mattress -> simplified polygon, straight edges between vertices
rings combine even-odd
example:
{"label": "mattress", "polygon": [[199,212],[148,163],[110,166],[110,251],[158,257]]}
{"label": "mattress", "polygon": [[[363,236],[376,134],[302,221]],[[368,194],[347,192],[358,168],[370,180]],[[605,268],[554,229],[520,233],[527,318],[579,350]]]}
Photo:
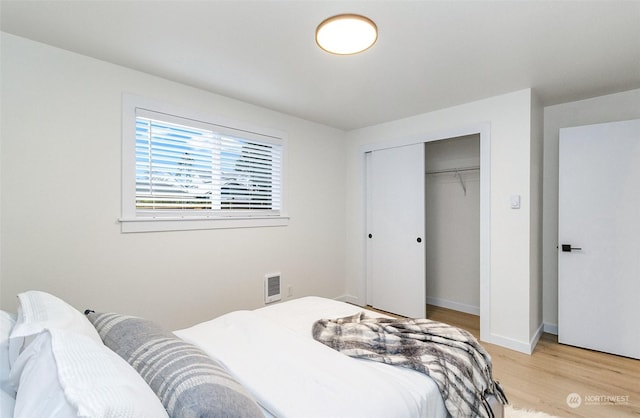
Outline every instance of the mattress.
{"label": "mattress", "polygon": [[[305,297],[250,311],[236,311],[186,329],[174,331],[177,336],[198,346],[221,362],[241,384],[245,386],[264,410],[266,415],[282,418],[317,417],[386,417],[446,417],[447,413],[441,396],[435,383],[427,376],[413,370],[348,357],[314,340],[311,333],[313,323],[319,319],[332,319],[360,313],[363,308],[338,301],[316,297]],[[368,316],[383,316],[378,313],[364,310]]]}

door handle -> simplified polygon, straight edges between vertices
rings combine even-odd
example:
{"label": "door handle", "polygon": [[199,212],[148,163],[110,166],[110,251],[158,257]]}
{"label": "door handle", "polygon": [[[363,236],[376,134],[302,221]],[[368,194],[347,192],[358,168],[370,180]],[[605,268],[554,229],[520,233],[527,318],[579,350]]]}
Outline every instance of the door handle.
{"label": "door handle", "polygon": [[562,244],[562,251],[565,252],[579,251],[583,249],[582,248],[576,247],[572,247],[571,244]]}

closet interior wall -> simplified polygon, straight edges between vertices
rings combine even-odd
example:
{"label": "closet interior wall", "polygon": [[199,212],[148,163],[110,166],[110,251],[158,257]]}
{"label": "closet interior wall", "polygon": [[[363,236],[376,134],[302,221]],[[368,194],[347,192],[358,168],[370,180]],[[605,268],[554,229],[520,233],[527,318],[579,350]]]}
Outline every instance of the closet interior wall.
{"label": "closet interior wall", "polygon": [[425,144],[426,232],[426,299],[428,304],[439,306],[479,315],[480,308],[480,134],[428,142]]}

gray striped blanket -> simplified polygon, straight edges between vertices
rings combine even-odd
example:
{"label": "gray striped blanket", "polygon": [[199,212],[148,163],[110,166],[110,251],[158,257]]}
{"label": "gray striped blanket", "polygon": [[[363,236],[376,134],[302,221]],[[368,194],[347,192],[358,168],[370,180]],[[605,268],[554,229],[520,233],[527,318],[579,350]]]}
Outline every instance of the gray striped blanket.
{"label": "gray striped blanket", "polygon": [[506,404],[507,400],[498,382],[493,381],[490,356],[472,335],[466,331],[449,325],[426,319],[408,319],[366,318],[362,312],[353,316],[332,320],[323,319],[316,322],[313,327],[313,337],[320,342],[351,357],[366,359],[412,369],[423,373],[433,378],[441,393],[448,413],[453,417],[493,417],[493,413],[486,399],[490,395],[495,395],[501,403]]}

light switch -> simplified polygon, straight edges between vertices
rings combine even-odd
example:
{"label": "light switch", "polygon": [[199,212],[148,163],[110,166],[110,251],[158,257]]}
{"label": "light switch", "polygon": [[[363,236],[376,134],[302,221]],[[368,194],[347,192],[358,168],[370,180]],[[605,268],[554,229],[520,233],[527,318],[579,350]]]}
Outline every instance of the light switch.
{"label": "light switch", "polygon": [[510,200],[511,204],[511,209],[520,209],[520,203],[521,199],[520,195],[512,195]]}

